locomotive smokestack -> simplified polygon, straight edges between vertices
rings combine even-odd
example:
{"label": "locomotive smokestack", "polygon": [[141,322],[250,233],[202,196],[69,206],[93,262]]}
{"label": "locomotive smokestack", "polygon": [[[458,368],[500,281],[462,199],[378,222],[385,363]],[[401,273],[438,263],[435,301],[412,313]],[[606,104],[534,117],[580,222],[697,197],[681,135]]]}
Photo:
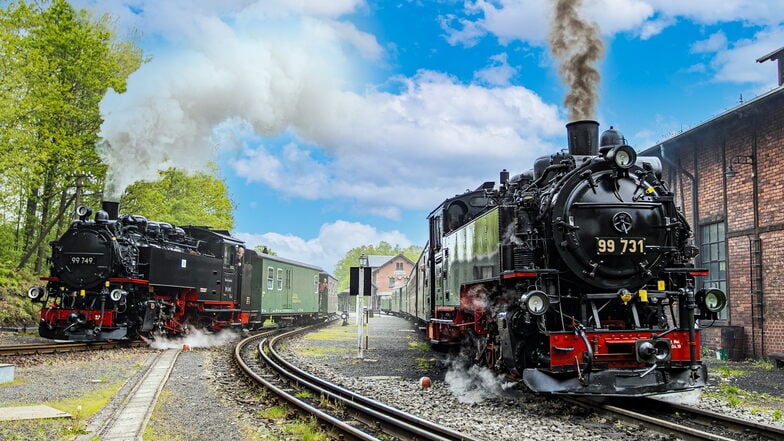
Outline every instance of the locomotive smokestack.
{"label": "locomotive smokestack", "polygon": [[119,202],[112,201],[108,201],[104,200],[102,203],[102,210],[108,214],[109,220],[117,220],[119,216]]}
{"label": "locomotive smokestack", "polygon": [[572,155],[596,155],[598,152],[598,131],[599,123],[592,120],[576,121],[566,124],[568,140],[569,153]]}

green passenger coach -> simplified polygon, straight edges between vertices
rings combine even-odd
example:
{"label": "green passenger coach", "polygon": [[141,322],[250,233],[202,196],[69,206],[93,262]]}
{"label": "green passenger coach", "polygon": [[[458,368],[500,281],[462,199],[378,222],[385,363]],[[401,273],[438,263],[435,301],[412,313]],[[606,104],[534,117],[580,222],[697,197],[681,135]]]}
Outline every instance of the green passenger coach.
{"label": "green passenger coach", "polygon": [[280,326],[294,325],[307,322],[316,318],[335,313],[337,308],[336,280],[319,267],[267,254],[248,253],[243,262],[243,282],[248,281],[243,287],[242,309],[249,313],[249,322],[259,327],[266,321],[271,321]]}

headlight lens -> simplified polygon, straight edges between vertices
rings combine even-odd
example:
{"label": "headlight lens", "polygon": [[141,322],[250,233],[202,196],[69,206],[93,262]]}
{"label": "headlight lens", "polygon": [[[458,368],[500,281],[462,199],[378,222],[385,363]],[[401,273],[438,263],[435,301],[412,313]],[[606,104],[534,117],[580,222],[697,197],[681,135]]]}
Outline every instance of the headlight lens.
{"label": "headlight lens", "polygon": [[538,316],[544,314],[549,308],[549,299],[545,293],[539,290],[535,290],[524,294],[521,298],[521,303],[526,309],[530,313]]}
{"label": "headlight lens", "polygon": [[710,289],[705,292],[703,299],[703,302],[706,309],[711,312],[716,313],[721,311],[726,305],[726,295],[721,290],[717,289]]}
{"label": "headlight lens", "polygon": [[653,363],[664,362],[669,360],[671,356],[671,343],[669,339],[658,339],[654,340],[639,340],[635,342],[636,348],[636,357],[638,362]]}
{"label": "headlight lens", "polygon": [[31,300],[37,300],[41,298],[43,296],[44,290],[42,287],[38,286],[34,287],[33,287],[28,290],[27,295]]}
{"label": "headlight lens", "polygon": [[127,292],[123,290],[119,289],[115,289],[110,292],[110,296],[111,300],[116,301],[114,302],[120,301],[123,296],[127,295]]}
{"label": "headlight lens", "polygon": [[629,146],[624,145],[615,148],[612,152],[612,160],[616,166],[623,169],[627,169],[633,166],[636,161],[636,152]]}

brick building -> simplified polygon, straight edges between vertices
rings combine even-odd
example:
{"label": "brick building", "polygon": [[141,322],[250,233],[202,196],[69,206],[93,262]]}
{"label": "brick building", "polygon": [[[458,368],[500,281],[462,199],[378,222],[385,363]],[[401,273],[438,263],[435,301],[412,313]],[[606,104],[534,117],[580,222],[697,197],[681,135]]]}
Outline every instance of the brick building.
{"label": "brick building", "polygon": [[[641,153],[661,157],[664,168],[664,176],[692,225],[697,243],[701,247],[698,265],[710,269],[710,276],[700,278],[701,287],[719,287],[728,294],[728,307],[716,323],[703,323],[703,342],[707,347],[739,351],[738,356],[756,357],[784,351],[784,219],[784,87],[777,88],[733,108],[696,127],[665,140]],[[783,48],[757,61],[764,61],[784,52]]]}
{"label": "brick building", "polygon": [[387,296],[391,297],[392,291],[396,288],[403,286],[406,282],[406,277],[412,270],[414,266],[413,262],[401,253],[395,256],[368,256],[368,264],[372,269],[372,275],[371,280],[372,292],[371,303],[374,310],[380,310],[380,298]]}

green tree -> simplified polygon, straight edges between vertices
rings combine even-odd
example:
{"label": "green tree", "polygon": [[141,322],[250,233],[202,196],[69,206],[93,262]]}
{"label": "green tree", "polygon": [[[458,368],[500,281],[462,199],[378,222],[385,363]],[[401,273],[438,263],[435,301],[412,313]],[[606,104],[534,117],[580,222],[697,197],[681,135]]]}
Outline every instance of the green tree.
{"label": "green tree", "polygon": [[254,249],[257,253],[270,255],[271,256],[277,256],[277,253],[265,245],[262,244],[255,247]]}
{"label": "green tree", "polygon": [[402,248],[398,245],[393,246],[385,241],[381,241],[376,245],[364,245],[353,248],[346,253],[345,257],[340,260],[336,266],[334,275],[340,282],[339,291],[343,291],[348,289],[349,281],[349,271],[351,267],[355,267],[359,265],[359,259],[362,254],[367,256],[372,255],[376,255],[395,256],[401,253],[412,262],[416,262],[420,256],[423,248],[415,245],[412,245],[406,248]]}
{"label": "green tree", "polygon": [[4,214],[0,220],[1,264],[17,260],[17,268],[23,268],[33,261],[34,271],[39,273],[48,241],[61,232],[71,219],[67,214],[82,199],[99,199],[106,170],[95,149],[102,120],[98,105],[110,88],[120,93],[125,91],[127,77],[145,61],[141,50],[130,41],[117,41],[111,28],[113,24],[108,16],[93,18],[84,10],[76,11],[64,0],[47,1],[9,3],[0,12],[0,145],[0,166],[4,171],[0,183],[0,211]]}
{"label": "green tree", "polygon": [[[234,221],[232,213],[233,205],[224,182],[210,174],[200,172],[191,174],[179,169],[171,168],[159,172],[160,179],[153,182],[139,181],[127,187],[120,199],[120,208],[123,213],[131,213],[144,216],[151,220],[168,222],[178,225],[194,225],[209,226],[216,229],[229,230],[233,228]],[[211,170],[217,175],[217,167],[213,165]]]}

